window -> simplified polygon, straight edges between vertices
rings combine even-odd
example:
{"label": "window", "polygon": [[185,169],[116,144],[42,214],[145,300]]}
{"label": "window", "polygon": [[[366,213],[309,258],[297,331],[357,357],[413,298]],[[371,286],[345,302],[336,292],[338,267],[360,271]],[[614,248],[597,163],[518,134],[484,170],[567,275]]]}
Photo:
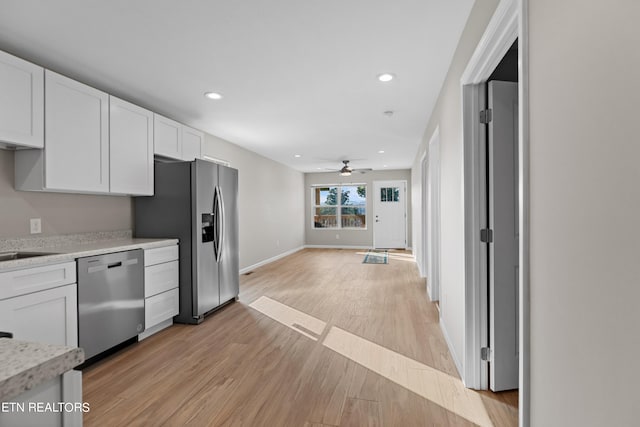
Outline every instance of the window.
{"label": "window", "polygon": [[366,185],[345,185],[343,186],[325,186],[312,188],[313,222],[313,227],[317,229],[325,228],[336,229],[366,229]]}

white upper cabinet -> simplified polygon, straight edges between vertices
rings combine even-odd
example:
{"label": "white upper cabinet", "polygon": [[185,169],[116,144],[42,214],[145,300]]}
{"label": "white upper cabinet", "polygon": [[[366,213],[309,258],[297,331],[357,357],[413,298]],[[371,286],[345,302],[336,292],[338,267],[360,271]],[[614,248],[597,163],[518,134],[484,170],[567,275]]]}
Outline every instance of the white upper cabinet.
{"label": "white upper cabinet", "polygon": [[204,133],[195,129],[185,126],[180,123],[154,113],[154,151],[155,155],[173,159],[190,161],[201,157],[201,148],[204,143]]}
{"label": "white upper cabinet", "polygon": [[44,72],[43,68],[3,52],[0,53],[0,143],[33,148],[42,148],[44,144]]}
{"label": "white upper cabinet", "polygon": [[45,132],[46,136],[45,153],[45,185],[47,189],[62,191],[109,192],[109,128],[108,94],[48,70],[45,73]]}
{"label": "white upper cabinet", "polygon": [[196,159],[201,159],[201,148],[204,142],[204,133],[195,129],[184,126],[182,126],[182,160],[190,161]]}
{"label": "white upper cabinet", "polygon": [[109,113],[108,94],[45,69],[45,132],[46,138],[44,150],[18,150],[15,154],[15,186],[16,190],[94,193],[109,193]]}
{"label": "white upper cabinet", "polygon": [[119,194],[140,195],[153,195],[154,185],[153,181],[154,141],[153,135],[154,131],[154,114],[150,111],[110,95],[109,100],[110,154],[110,192]]}
{"label": "white upper cabinet", "polygon": [[156,155],[163,156],[175,159],[181,159],[182,155],[182,126],[180,123],[154,113],[154,152]]}

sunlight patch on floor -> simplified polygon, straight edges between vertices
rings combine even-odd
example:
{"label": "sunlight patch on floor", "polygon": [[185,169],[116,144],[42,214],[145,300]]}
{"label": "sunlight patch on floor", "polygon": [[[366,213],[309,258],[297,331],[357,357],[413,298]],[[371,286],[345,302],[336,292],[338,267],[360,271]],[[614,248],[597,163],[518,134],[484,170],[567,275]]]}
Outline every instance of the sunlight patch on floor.
{"label": "sunlight patch on floor", "polygon": [[[450,375],[339,328],[332,326],[322,343],[326,347],[432,402],[482,427],[494,427],[479,394],[465,387],[460,379]],[[327,326],[325,322],[263,295],[248,306],[276,321],[315,341],[321,336]]]}
{"label": "sunlight patch on floor", "polygon": [[492,427],[493,425],[482,402],[480,395],[472,390],[465,388],[461,380],[362,338],[336,327],[332,327],[324,340],[323,345],[407,389],[468,420],[480,426]]}
{"label": "sunlight patch on floor", "polygon": [[276,321],[315,341],[316,342],[326,327],[326,322],[320,320],[265,296],[263,296],[252,302],[249,306]]}

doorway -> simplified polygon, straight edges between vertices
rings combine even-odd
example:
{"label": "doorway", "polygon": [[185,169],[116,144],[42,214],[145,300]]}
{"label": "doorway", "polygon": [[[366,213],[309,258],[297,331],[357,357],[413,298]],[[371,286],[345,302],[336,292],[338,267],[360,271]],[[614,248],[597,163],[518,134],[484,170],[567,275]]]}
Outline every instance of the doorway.
{"label": "doorway", "polygon": [[467,326],[468,362],[465,367],[468,385],[473,388],[500,391],[518,389],[520,383],[519,360],[520,356],[519,268],[520,227],[519,124],[518,43],[516,39],[489,75],[479,83],[463,86],[465,135],[465,235],[467,258],[467,280],[470,296],[467,311],[471,313]]}
{"label": "doorway", "polygon": [[440,244],[440,145],[439,128],[436,128],[431,138],[421,165],[423,197],[422,217],[423,221],[423,263],[425,272],[428,296],[433,303],[439,301],[440,291],[440,255],[441,251]]}
{"label": "doorway", "polygon": [[407,245],[407,224],[406,181],[374,181],[374,194],[373,201],[374,213],[374,248],[387,249],[393,248],[406,249]]}
{"label": "doorway", "polygon": [[480,218],[487,213],[480,206],[484,187],[480,185],[481,139],[478,103],[481,93],[475,90],[476,85],[486,82],[517,39],[518,46],[518,128],[518,184],[519,188],[518,213],[519,240],[518,297],[519,383],[518,400],[519,426],[526,427],[530,426],[530,397],[531,371],[530,360],[529,271],[530,267],[529,254],[529,91],[528,0],[503,0],[499,4],[480,41],[469,61],[460,79],[463,92],[463,169],[465,249],[465,323],[463,376],[465,384],[468,388],[488,389],[488,370],[482,358],[482,350],[488,341],[486,325],[488,311],[486,300],[487,294],[486,279],[487,254],[479,238],[481,227]]}

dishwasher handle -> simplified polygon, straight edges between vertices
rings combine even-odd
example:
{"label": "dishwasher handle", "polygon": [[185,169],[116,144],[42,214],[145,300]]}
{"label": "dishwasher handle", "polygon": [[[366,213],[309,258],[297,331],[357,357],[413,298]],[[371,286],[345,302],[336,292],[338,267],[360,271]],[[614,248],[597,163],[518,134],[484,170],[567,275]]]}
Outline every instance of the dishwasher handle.
{"label": "dishwasher handle", "polygon": [[120,261],[112,263],[99,265],[91,266],[87,268],[87,273],[91,274],[109,269],[128,266],[138,264],[138,259],[130,259],[128,260]]}

